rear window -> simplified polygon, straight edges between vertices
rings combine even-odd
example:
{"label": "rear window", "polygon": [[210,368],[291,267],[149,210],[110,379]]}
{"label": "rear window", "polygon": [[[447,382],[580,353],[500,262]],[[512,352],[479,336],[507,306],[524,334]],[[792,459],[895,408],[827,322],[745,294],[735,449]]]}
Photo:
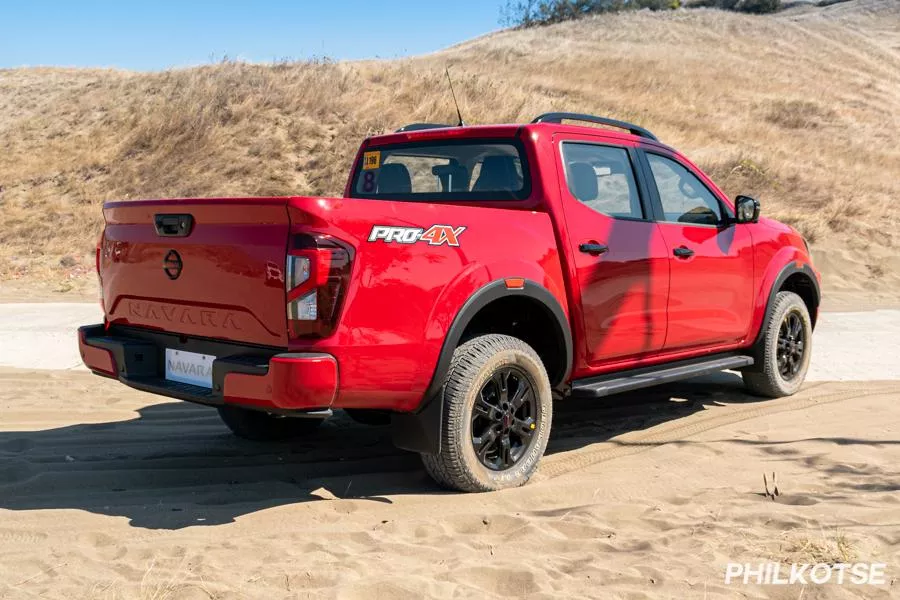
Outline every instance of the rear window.
{"label": "rear window", "polygon": [[516,200],[528,198],[530,185],[527,167],[520,143],[513,141],[466,140],[450,142],[423,142],[366,148],[354,175],[351,196],[361,198],[433,201],[450,200]]}

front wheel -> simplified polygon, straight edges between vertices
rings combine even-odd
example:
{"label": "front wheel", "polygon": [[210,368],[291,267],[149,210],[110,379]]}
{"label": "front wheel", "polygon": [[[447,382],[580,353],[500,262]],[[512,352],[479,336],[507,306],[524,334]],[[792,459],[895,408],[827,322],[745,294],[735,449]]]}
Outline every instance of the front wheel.
{"label": "front wheel", "polygon": [[423,464],[430,475],[442,486],[460,491],[479,492],[521,486],[533,475],[546,448],[552,422],[552,399],[549,379],[541,359],[529,345],[519,339],[504,335],[491,334],[477,337],[463,344],[455,350],[443,389],[442,448],[440,454],[422,454]]}
{"label": "front wheel", "polygon": [[759,354],[763,357],[761,363],[742,373],[743,379],[749,391],[757,395],[774,398],[792,395],[798,391],[804,380],[809,366],[811,351],[812,324],[807,307],[801,298],[795,293],[784,291],[776,295],[771,313],[763,326],[762,348]]}

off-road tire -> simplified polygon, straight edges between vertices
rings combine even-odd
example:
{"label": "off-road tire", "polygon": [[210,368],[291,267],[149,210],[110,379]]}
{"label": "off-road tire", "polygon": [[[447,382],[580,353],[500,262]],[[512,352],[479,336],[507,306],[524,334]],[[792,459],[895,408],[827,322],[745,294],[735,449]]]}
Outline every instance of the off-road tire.
{"label": "off-road tire", "polygon": [[236,436],[253,441],[276,441],[309,434],[319,427],[323,419],[317,418],[302,418],[282,417],[259,411],[233,406],[220,406],[218,410],[219,416],[225,424]]}
{"label": "off-road tire", "polygon": [[[422,460],[426,470],[442,487],[465,492],[481,492],[521,486],[527,482],[536,470],[548,442],[552,419],[552,399],[550,383],[545,367],[536,352],[526,343],[516,338],[504,335],[490,334],[471,339],[456,349],[442,389],[443,399],[443,413],[440,454],[422,453]],[[524,374],[533,390],[535,415],[534,433],[518,460],[506,470],[493,470],[484,465],[475,452],[472,439],[472,413],[476,398],[495,372],[505,367],[517,368]]]}
{"label": "off-road tire", "polygon": [[[812,347],[812,325],[808,310],[801,297],[792,292],[782,291],[776,295],[772,309],[763,325],[763,332],[758,353],[759,362],[749,369],[744,370],[742,375],[746,388],[753,394],[765,397],[774,398],[792,395],[798,391],[803,383],[809,366]],[[779,332],[786,316],[792,313],[798,316],[802,327],[803,353],[796,375],[788,380],[779,372],[778,356]]]}

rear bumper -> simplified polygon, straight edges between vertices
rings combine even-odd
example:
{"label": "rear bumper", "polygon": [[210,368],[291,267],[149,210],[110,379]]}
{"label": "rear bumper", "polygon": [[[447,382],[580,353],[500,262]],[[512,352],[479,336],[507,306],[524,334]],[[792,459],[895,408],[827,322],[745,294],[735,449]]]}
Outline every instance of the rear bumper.
{"label": "rear bumper", "polygon": [[[78,331],[80,353],[84,364],[94,373],[116,379],[131,387],[156,394],[209,405],[230,404],[285,414],[324,411],[331,407],[337,394],[338,382],[337,362],[333,356],[323,353],[286,353],[278,349],[237,344],[182,336],[134,328],[112,328],[108,330],[102,325],[82,326]],[[217,357],[213,364],[213,388],[208,388],[165,380],[165,348],[213,355]]]}

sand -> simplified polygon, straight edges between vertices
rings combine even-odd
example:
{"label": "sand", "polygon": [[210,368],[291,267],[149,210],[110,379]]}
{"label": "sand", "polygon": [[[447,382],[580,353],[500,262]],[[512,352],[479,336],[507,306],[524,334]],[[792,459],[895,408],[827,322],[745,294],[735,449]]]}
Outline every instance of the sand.
{"label": "sand", "polygon": [[[449,494],[436,488],[421,468],[417,456],[392,448],[388,428],[359,426],[340,413],[310,438],[275,444],[254,444],[231,437],[213,410],[138,392],[78,369],[73,328],[99,314],[96,304],[58,304],[0,306],[0,599],[11,598],[386,598],[900,598],[900,349],[900,310],[822,314],[808,384],[793,398],[766,401],[743,394],[738,375],[727,373],[602,401],[558,402],[550,448],[535,479],[525,488],[480,495]],[[888,581],[882,586],[766,586],[723,583],[727,562],[885,562]],[[763,495],[762,473],[776,473],[781,494],[774,502]]]}
{"label": "sand", "polygon": [[[793,398],[765,402],[742,394],[737,377],[725,373],[712,380],[619,397],[607,403],[560,404],[549,452],[535,481],[524,488],[482,495],[447,494],[435,489],[413,455],[391,448],[387,429],[360,426],[339,415],[312,438],[279,444],[253,444],[230,437],[211,409],[154,397],[84,373],[2,369],[0,383],[0,598],[420,598],[516,597],[689,598],[798,598],[802,590],[793,586],[723,585],[726,562],[852,560],[888,563],[889,584],[879,587],[807,587],[802,598],[890,598],[900,589],[900,382],[811,383]],[[775,471],[782,494],[775,502],[763,497],[762,473]]]}

